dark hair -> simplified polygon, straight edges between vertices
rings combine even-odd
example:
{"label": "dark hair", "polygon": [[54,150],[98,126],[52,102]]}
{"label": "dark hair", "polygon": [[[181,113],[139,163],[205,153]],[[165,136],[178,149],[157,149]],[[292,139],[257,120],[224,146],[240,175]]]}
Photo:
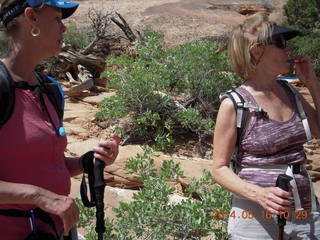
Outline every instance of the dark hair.
{"label": "dark hair", "polygon": [[[19,28],[18,19],[19,18],[14,18],[5,26],[4,26],[6,34],[9,35],[10,35],[15,32]],[[0,8],[0,13],[3,12],[4,9],[10,6],[16,2],[18,1],[16,0],[0,0],[1,5]],[[20,1],[22,3],[26,1],[24,0],[17,0]]]}

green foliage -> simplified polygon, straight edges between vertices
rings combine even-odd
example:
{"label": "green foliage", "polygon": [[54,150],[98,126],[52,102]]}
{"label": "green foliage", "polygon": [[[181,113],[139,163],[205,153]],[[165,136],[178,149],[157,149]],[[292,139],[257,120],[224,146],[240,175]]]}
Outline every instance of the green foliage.
{"label": "green foliage", "polygon": [[167,152],[174,147],[175,141],[172,135],[171,136],[171,132],[165,132],[162,130],[158,130],[160,131],[157,131],[154,139],[155,141],[154,149],[160,151]]}
{"label": "green foliage", "polygon": [[65,34],[64,35],[64,40],[66,44],[70,44],[71,45],[76,49],[82,49],[87,46],[88,46],[91,41],[93,40],[93,36],[92,33],[90,33],[88,29],[83,28],[79,28],[74,22],[70,22],[72,23],[67,24],[67,30]]}
{"label": "green foliage", "polygon": [[166,51],[163,47],[161,43],[164,39],[164,35],[160,32],[156,32],[149,28],[148,28],[144,30],[144,36],[143,41],[139,41],[136,47],[138,53],[140,58],[146,60],[156,59],[160,59],[166,55]]}
{"label": "green foliage", "polygon": [[100,120],[128,115],[133,119],[125,129],[130,129],[129,133],[131,138],[141,139],[145,142],[153,142],[155,149],[163,151],[170,151],[174,145],[174,136],[178,133],[190,133],[198,135],[200,140],[205,135],[211,133],[217,107],[219,103],[219,94],[233,87],[239,83],[239,79],[231,72],[225,53],[216,53],[216,47],[208,41],[187,43],[173,49],[165,49],[162,45],[163,35],[148,29],[144,33],[143,41],[138,42],[136,49],[139,57],[130,57],[124,54],[119,57],[112,56],[107,59],[107,64],[111,67],[100,76],[108,78],[107,86],[114,88],[116,92],[115,96],[104,101],[100,106],[100,112],[95,116]]}
{"label": "green foliage", "polygon": [[296,55],[304,55],[310,57],[312,60],[314,68],[316,72],[317,76],[320,76],[320,33],[312,33],[312,34],[305,36],[299,36],[295,38],[290,41],[290,47],[295,50],[294,51]]}
{"label": "green foliage", "polygon": [[320,56],[319,52],[320,46],[320,42],[319,38],[320,36],[319,30],[320,24],[320,17],[319,13],[320,7],[320,0],[288,0],[284,7],[284,15],[286,16],[286,20],[284,24],[288,25],[302,32],[302,36],[299,36],[289,41],[290,47],[293,49],[294,55],[305,55],[311,58],[314,67],[317,75],[320,76],[320,61],[319,63]]}
{"label": "green foliage", "polygon": [[216,102],[221,90],[223,90],[227,87],[231,87],[236,82],[233,75],[226,75],[225,72],[232,70],[228,64],[225,52],[217,54],[215,45],[208,41],[201,42],[192,42],[181,45],[177,48],[168,51],[172,59],[168,63],[167,71],[171,74],[166,76],[171,82],[171,83],[178,91],[189,92],[196,97],[202,96],[207,100]]}
{"label": "green foliage", "polygon": [[156,175],[156,170],[154,167],[154,161],[149,155],[153,152],[151,151],[153,150],[148,147],[144,147],[144,151],[143,154],[139,154],[134,158],[130,158],[126,164],[126,169],[128,169],[130,174],[134,173],[138,175],[138,179],[142,181],[146,179],[155,177]]}
{"label": "green foliage", "polygon": [[319,29],[320,19],[319,11],[320,9],[320,1],[318,0],[288,0],[286,4],[285,4],[283,8],[284,10],[284,14],[287,18],[287,20],[286,24],[287,24],[296,28],[303,32],[305,34],[311,33],[315,31],[313,30]]}
{"label": "green foliage", "polygon": [[127,109],[123,108],[125,105],[125,104],[122,99],[115,96],[112,96],[108,98],[103,100],[99,105],[99,109],[103,109],[105,111],[98,111],[95,115],[95,117],[99,119],[108,118],[120,118],[126,116],[128,113]]}
{"label": "green foliage", "polygon": [[184,127],[194,131],[194,132],[198,132],[202,130],[203,129],[212,129],[214,125],[214,124],[213,120],[209,119],[206,119],[202,117],[200,112],[198,110],[191,108],[190,108],[185,111],[181,111],[174,114],[174,115],[179,123]]}
{"label": "green foliage", "polygon": [[[218,220],[213,218],[213,211],[217,210],[226,211],[230,210],[230,193],[225,191],[222,187],[216,185],[209,171],[205,171],[200,179],[192,179],[191,183],[187,189],[184,198],[179,202],[174,204],[169,202],[170,194],[175,193],[175,188],[167,182],[178,182],[184,175],[180,165],[171,161],[164,161],[160,172],[157,172],[153,164],[154,160],[149,155],[153,153],[150,147],[144,147],[144,153],[128,160],[126,167],[130,172],[139,176],[139,179],[143,181],[144,186],[138,193],[134,194],[132,202],[128,203],[120,202],[120,206],[114,210],[117,218],[111,221],[106,221],[108,233],[104,234],[106,239],[123,240],[143,239],[148,240],[181,239],[200,239],[203,237],[210,236],[220,240],[227,239],[226,227],[227,219]],[[92,222],[93,216],[88,213],[83,214],[83,208],[81,208],[80,222]],[[94,224],[90,224],[86,237],[89,240],[97,239],[95,233],[93,232]],[[190,197],[196,193],[200,200],[199,201]],[[90,219],[85,215],[88,214]]]}

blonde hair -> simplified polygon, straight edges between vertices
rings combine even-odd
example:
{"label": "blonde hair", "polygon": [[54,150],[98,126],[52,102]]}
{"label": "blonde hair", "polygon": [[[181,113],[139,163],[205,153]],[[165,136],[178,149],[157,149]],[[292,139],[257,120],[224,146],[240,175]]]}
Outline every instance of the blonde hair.
{"label": "blonde hair", "polygon": [[247,18],[246,20],[235,27],[230,38],[228,48],[228,57],[231,65],[233,69],[241,78],[245,80],[254,72],[256,68],[256,64],[255,59],[253,59],[250,53],[250,50],[253,45],[258,44],[266,45],[271,38],[274,23],[270,22],[266,13],[257,13]]}

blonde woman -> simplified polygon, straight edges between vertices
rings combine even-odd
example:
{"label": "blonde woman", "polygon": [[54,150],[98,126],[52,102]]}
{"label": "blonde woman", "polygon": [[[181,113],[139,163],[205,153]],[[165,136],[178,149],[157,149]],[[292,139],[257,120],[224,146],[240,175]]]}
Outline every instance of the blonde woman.
{"label": "blonde woman", "polygon": [[[320,239],[320,220],[312,191],[312,184],[304,166],[306,158],[302,145],[307,141],[307,133],[296,106],[296,98],[276,80],[278,75],[289,73],[291,50],[287,47],[286,42],[298,35],[298,31],[269,22],[267,14],[256,14],[249,17],[234,29],[229,43],[228,52],[230,62],[234,70],[243,80],[243,84],[236,89],[248,105],[247,109],[249,113],[241,136],[237,136],[237,114],[233,103],[228,97],[222,101],[217,118],[214,134],[214,160],[212,172],[215,181],[233,193],[232,208],[229,214],[228,232],[231,239],[277,239],[278,234],[277,215],[285,213],[287,222],[285,229],[285,239]],[[318,138],[320,134],[320,100],[319,96],[320,88],[309,59],[303,56],[295,57],[296,73],[309,90],[313,99],[315,108],[311,107],[302,97],[301,102],[309,123],[312,135]],[[293,179],[289,193],[275,186],[279,174],[292,173]],[[230,160],[236,148],[236,173],[229,168]]]}

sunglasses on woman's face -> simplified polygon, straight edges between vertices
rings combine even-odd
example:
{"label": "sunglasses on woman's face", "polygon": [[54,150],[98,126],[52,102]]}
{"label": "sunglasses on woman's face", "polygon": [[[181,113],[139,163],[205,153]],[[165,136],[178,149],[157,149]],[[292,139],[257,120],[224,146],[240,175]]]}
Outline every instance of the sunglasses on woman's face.
{"label": "sunglasses on woman's face", "polygon": [[280,38],[274,39],[269,42],[269,44],[275,45],[277,48],[284,49],[287,47],[287,42],[284,38],[283,36]]}

